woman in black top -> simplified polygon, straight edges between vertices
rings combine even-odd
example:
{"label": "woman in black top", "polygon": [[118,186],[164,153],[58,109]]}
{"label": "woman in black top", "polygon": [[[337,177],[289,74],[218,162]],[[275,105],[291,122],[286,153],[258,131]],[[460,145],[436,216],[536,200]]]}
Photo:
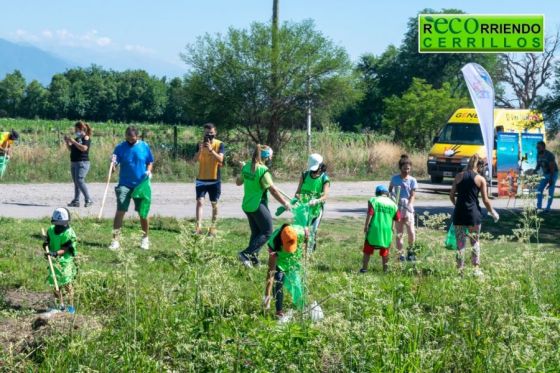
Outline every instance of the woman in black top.
{"label": "woman in black top", "polygon": [[499,218],[498,214],[492,207],[488,197],[486,180],[478,173],[484,168],[484,162],[477,153],[469,161],[467,168],[456,176],[450,192],[450,197],[451,201],[455,206],[453,217],[453,223],[455,227],[456,237],[458,250],[457,253],[457,267],[462,274],[464,263],[464,250],[466,246],[467,237],[469,238],[472,248],[472,263],[475,267],[475,275],[480,276],[482,273],[479,268],[480,260],[480,250],[479,235],[481,227],[481,210],[479,202],[479,194],[482,194],[482,201],[496,223]]}
{"label": "woman in black top", "polygon": [[85,178],[90,168],[89,154],[92,130],[88,123],[81,121],[75,122],[75,139],[65,136],[64,139],[67,146],[70,151],[71,167],[71,172],[74,185],[74,199],[67,205],[70,207],[78,207],[80,206],[79,202],[80,192],[83,193],[85,201],[85,207],[90,207],[93,203],[89,195],[88,189],[85,182]]}

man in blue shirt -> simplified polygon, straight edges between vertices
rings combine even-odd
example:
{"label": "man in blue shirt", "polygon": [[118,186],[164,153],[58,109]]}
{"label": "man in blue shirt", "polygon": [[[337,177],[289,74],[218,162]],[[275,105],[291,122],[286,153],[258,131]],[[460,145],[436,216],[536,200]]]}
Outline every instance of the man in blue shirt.
{"label": "man in blue shirt", "polygon": [[113,239],[109,248],[115,250],[120,248],[119,238],[124,216],[128,209],[131,198],[134,200],[135,208],[140,214],[140,219],[143,236],[140,245],[142,249],[149,249],[149,241],[148,237],[149,223],[148,215],[142,216],[140,207],[142,203],[150,203],[143,199],[133,197],[134,189],[140,185],[146,179],[151,179],[154,159],[149,146],[143,141],[138,139],[138,131],[136,127],[131,126],[126,129],[125,136],[126,140],[117,145],[113,153],[113,163],[115,168],[120,165],[119,182],[115,189],[117,202],[117,209],[113,224]]}
{"label": "man in blue shirt", "polygon": [[548,188],[548,192],[549,194],[546,208],[543,212],[550,212],[554,196],[555,189],[558,178],[558,166],[554,154],[546,149],[545,141],[539,141],[537,144],[537,168],[534,170],[543,176],[537,188],[537,209],[541,211],[545,188]]}

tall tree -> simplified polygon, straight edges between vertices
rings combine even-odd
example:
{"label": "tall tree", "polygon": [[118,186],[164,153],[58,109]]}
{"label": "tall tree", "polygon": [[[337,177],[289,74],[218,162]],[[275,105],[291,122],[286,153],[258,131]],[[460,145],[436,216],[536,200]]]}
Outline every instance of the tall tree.
{"label": "tall tree", "polygon": [[24,97],[21,103],[21,109],[22,115],[28,118],[39,118],[44,116],[47,106],[48,91],[36,80],[34,80],[26,87]]}
{"label": "tall tree", "polygon": [[313,99],[315,116],[319,121],[331,118],[356,100],[359,93],[356,89],[350,61],[346,52],[316,30],[312,20],[299,23],[285,23],[278,29],[278,48],[277,83],[270,77],[274,58],[270,42],[271,25],[253,23],[249,30],[238,30],[231,28],[226,35],[204,35],[195,44],[189,45],[182,58],[192,68],[186,79],[189,105],[198,120],[212,120],[227,128],[241,126],[242,130],[256,142],[267,142],[277,150],[286,139],[289,128],[303,128],[308,99]]}
{"label": "tall tree", "polygon": [[426,149],[431,140],[453,112],[459,107],[467,105],[467,98],[454,98],[451,93],[451,85],[447,82],[437,89],[422,79],[414,78],[410,87],[401,97],[392,96],[384,100],[386,108],[383,118],[383,125],[393,130],[394,134],[394,140],[414,149]]}
{"label": "tall tree", "polygon": [[68,114],[71,103],[70,92],[71,84],[64,74],[55,74],[51,80],[51,82],[48,88],[49,92],[47,100],[47,115],[53,119],[66,118]]}
{"label": "tall tree", "polygon": [[5,78],[0,83],[0,110],[7,116],[15,117],[20,115],[20,106],[25,94],[26,83],[23,76],[19,70],[15,70],[13,73],[6,74]]}
{"label": "tall tree", "polygon": [[502,54],[501,59],[505,67],[504,81],[513,91],[516,98],[512,99],[500,95],[496,97],[502,104],[508,107],[528,108],[532,107],[539,95],[539,91],[543,89],[549,82],[554,73],[554,60],[560,43],[558,31],[555,35],[547,38],[545,44],[545,49],[543,53],[507,54]]}

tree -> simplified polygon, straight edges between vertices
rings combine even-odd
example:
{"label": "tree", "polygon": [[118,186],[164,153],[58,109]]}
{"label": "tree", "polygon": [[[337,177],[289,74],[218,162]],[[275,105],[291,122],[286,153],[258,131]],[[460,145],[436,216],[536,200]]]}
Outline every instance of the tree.
{"label": "tree", "polygon": [[453,112],[458,108],[468,104],[468,100],[463,97],[457,98],[452,96],[450,83],[443,83],[441,88],[437,89],[422,79],[414,78],[410,88],[400,97],[395,95],[385,99],[384,103],[386,108],[383,118],[383,125],[393,130],[395,141],[403,143],[406,147],[417,149],[426,149],[431,140]]}
{"label": "tree", "polygon": [[49,118],[53,119],[66,118],[71,104],[70,91],[71,86],[69,81],[64,74],[55,74],[52,78],[48,90],[49,92],[47,100],[47,114]]}
{"label": "tree", "polygon": [[133,121],[156,121],[161,119],[166,108],[167,100],[166,91],[167,87],[164,79],[158,79],[141,70],[135,70],[122,72],[119,77],[117,88],[117,100],[119,104],[115,119],[126,122]]}
{"label": "tree", "polygon": [[0,110],[7,116],[17,117],[20,113],[20,106],[25,94],[26,83],[23,76],[19,70],[16,70],[12,73],[6,74],[5,78],[0,83]]}
{"label": "tree", "polygon": [[277,150],[287,138],[287,129],[302,128],[305,122],[305,114],[309,99],[313,104],[314,117],[320,120],[332,118],[357,99],[359,92],[356,88],[351,64],[346,52],[316,30],[312,20],[299,23],[285,23],[278,29],[278,63],[275,68],[278,73],[271,74],[274,58],[271,46],[271,26],[260,23],[253,23],[249,30],[238,30],[231,28],[225,36],[207,34],[199,38],[196,43],[188,46],[182,58],[192,68],[186,79],[189,107],[199,121],[213,121],[225,127],[239,127],[256,142],[266,142]]}
{"label": "tree", "polygon": [[21,109],[22,115],[28,118],[39,118],[44,116],[46,111],[47,106],[48,92],[37,80],[33,80],[25,89],[24,97],[21,103]]}
{"label": "tree", "polygon": [[[554,73],[554,58],[559,46],[559,35],[557,31],[555,36],[546,38],[545,49],[543,53],[507,54],[502,54],[501,59],[505,67],[504,81],[511,87],[516,99],[509,99],[501,95],[497,96],[497,100],[507,107],[531,108],[538,97],[539,90],[545,87]],[[517,100],[517,106],[513,103]]]}
{"label": "tree", "polygon": [[186,104],[187,99],[187,95],[185,86],[180,78],[173,78],[169,83],[167,87],[167,104],[164,116],[164,122],[174,124],[187,123],[189,120]]}

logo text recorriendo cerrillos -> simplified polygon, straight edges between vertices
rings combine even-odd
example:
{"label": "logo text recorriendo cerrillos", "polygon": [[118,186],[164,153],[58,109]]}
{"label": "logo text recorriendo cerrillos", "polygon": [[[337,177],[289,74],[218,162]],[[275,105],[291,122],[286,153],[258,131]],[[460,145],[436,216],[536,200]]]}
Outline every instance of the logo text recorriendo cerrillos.
{"label": "logo text recorriendo cerrillos", "polygon": [[418,18],[419,32],[419,41],[418,45],[420,53],[449,52],[485,52],[489,53],[506,52],[542,52],[544,48],[544,15],[480,15],[458,14],[420,14]]}

